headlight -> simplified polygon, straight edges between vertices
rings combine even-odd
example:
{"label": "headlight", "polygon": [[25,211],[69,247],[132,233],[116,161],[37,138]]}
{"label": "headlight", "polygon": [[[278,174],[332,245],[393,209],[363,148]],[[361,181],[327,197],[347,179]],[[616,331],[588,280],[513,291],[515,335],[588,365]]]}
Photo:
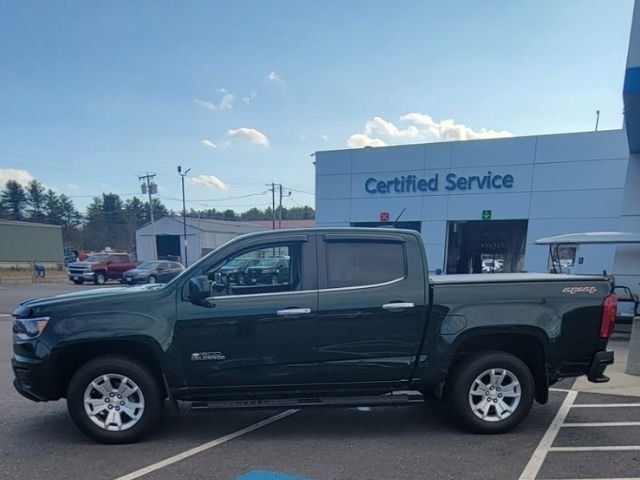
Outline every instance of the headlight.
{"label": "headlight", "polygon": [[84,271],[87,272],[91,272],[92,270],[92,268],[90,267],[84,267]]}
{"label": "headlight", "polygon": [[34,318],[14,319],[13,326],[13,333],[22,339],[32,339],[38,337],[42,332],[46,326],[50,318],[48,317],[38,317]]}

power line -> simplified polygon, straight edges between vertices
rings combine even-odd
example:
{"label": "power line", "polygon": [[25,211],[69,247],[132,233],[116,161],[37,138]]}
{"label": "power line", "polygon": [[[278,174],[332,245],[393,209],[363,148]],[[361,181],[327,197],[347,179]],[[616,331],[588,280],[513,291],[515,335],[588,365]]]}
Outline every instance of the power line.
{"label": "power line", "polygon": [[306,194],[311,195],[316,195],[314,194],[316,193],[303,190],[301,190],[289,187],[283,187],[286,188],[288,190],[294,191],[294,192]]}

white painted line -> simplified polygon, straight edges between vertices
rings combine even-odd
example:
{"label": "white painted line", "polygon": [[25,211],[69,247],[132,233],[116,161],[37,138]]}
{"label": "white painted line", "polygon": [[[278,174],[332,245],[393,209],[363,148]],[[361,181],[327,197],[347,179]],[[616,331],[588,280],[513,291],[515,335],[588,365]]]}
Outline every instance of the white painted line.
{"label": "white painted line", "polygon": [[636,451],[640,450],[640,446],[583,446],[579,447],[553,447],[548,450],[554,452],[579,452],[602,451]]}
{"label": "white painted line", "polygon": [[636,426],[640,426],[640,421],[630,421],[628,422],[602,422],[580,423],[565,423],[561,426],[564,427],[617,427]]}
{"label": "white painted line", "polygon": [[[615,478],[591,478],[571,479],[561,479],[564,480],[640,480],[640,477],[617,477]],[[542,479],[545,480],[557,480],[555,479]]]}
{"label": "white painted line", "polygon": [[549,451],[577,396],[578,391],[569,391],[566,396],[555,417],[539,443],[528,463],[520,476],[518,480],[535,480],[548,452]]}
{"label": "white painted line", "polygon": [[133,480],[168,466],[207,450],[234,439],[240,436],[258,429],[294,414],[299,411],[291,409],[278,414],[227,435],[218,438],[206,443],[170,457],[166,459],[117,478],[114,480]]}
{"label": "white painted line", "polygon": [[0,314],[0,318],[11,317],[11,314]]}
{"label": "white painted line", "polygon": [[574,391],[569,389],[555,388],[549,388],[549,391],[558,392],[567,393],[572,391]]}
{"label": "white painted line", "polygon": [[611,404],[577,404],[573,405],[573,408],[605,408],[628,407],[640,407],[640,403],[615,403]]}

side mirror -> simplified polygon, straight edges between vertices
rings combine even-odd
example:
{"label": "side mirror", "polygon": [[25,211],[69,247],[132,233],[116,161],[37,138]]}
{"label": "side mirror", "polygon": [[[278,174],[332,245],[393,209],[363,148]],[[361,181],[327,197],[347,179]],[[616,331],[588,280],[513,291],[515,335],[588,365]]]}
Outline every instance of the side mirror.
{"label": "side mirror", "polygon": [[195,305],[208,306],[206,300],[211,297],[211,282],[205,274],[201,276],[197,276],[189,280],[189,301]]}

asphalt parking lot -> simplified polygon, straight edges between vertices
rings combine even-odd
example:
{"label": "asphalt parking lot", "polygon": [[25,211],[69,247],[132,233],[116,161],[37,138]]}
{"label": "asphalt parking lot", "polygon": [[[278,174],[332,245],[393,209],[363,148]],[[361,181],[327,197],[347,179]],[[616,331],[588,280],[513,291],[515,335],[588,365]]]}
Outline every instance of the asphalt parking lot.
{"label": "asphalt parking lot", "polygon": [[[567,381],[553,391],[548,406],[536,405],[528,419],[511,433],[496,436],[474,435],[459,431],[449,420],[442,405],[435,401],[413,407],[354,408],[333,410],[274,411],[197,413],[182,404],[178,417],[166,413],[162,426],[150,439],[140,444],[107,446],[91,442],[74,428],[67,416],[65,402],[35,403],[20,397],[12,388],[10,317],[0,317],[0,421],[0,478],[56,479],[61,478],[126,479],[240,479],[244,480],[327,479],[585,479],[640,478],[640,398],[575,392]],[[84,286],[43,284],[39,285],[0,285],[0,314],[6,315],[23,299],[88,288]]]}

